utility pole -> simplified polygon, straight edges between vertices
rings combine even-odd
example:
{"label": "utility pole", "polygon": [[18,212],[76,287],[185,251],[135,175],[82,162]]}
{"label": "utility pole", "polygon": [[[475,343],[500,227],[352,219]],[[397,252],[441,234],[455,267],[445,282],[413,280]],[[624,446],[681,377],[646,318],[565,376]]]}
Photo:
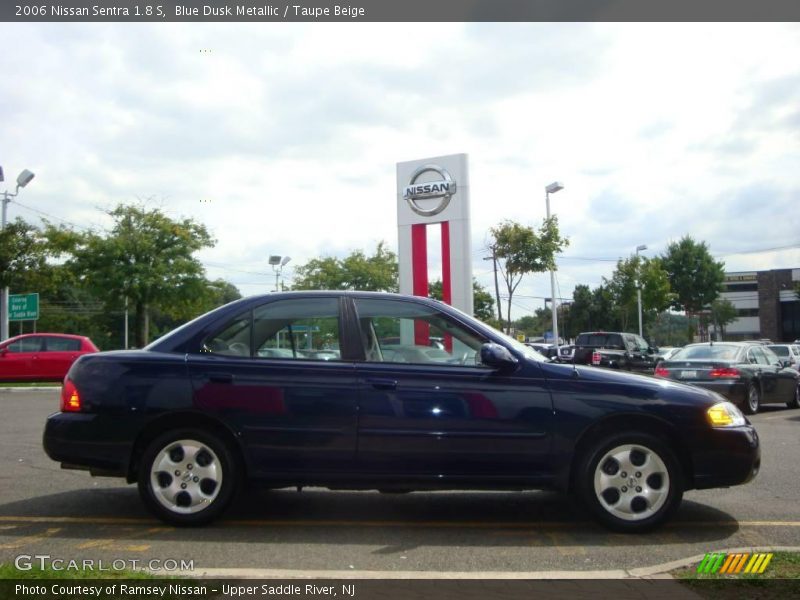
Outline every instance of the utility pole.
{"label": "utility pole", "polygon": [[[2,203],[2,224],[0,230],[5,230],[7,219],[7,205],[11,202],[11,198],[15,197],[19,194],[19,189],[26,186],[34,177],[34,173],[25,168],[18,176],[16,180],[17,185],[14,194],[7,191],[3,192]],[[3,286],[2,291],[0,291],[0,342],[9,338],[9,290],[7,286]],[[2,168],[0,166],[0,182],[4,181]]]}

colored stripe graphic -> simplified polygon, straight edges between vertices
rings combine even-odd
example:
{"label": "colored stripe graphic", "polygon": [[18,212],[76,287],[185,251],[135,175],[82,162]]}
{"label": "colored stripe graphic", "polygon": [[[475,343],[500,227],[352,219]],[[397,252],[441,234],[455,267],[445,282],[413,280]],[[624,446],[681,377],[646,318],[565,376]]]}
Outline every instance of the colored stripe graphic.
{"label": "colored stripe graphic", "polygon": [[737,574],[744,573],[759,574],[764,573],[767,566],[773,557],[773,553],[736,553],[732,554],[718,553],[707,553],[697,568],[697,573],[708,574]]}

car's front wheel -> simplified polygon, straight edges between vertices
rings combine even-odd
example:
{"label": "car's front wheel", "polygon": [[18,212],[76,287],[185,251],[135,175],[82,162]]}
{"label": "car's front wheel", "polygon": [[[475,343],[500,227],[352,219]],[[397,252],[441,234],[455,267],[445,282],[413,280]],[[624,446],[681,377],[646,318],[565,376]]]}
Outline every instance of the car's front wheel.
{"label": "car's front wheel", "polygon": [[578,493],[583,502],[601,522],[613,529],[625,532],[640,532],[649,530],[662,524],[680,504],[683,492],[683,481],[681,468],[672,450],[663,440],[651,434],[630,432],[607,436],[593,445],[583,456],[578,468],[576,485]]}
{"label": "car's front wheel", "polygon": [[139,465],[138,484],[140,494],[147,508],[164,521],[178,525],[198,525],[207,523],[220,515],[232,498],[238,481],[237,467],[234,456],[229,447],[216,436],[202,430],[184,429],[169,432],[157,437],[147,445]]}

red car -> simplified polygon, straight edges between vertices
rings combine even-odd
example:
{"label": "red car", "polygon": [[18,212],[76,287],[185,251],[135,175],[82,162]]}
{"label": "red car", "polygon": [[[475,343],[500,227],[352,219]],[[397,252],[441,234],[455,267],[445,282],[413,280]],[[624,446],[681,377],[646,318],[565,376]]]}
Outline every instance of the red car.
{"label": "red car", "polygon": [[100,351],[88,337],[68,334],[48,333],[37,333],[33,334],[25,334],[10,338],[0,344],[0,381],[9,382],[40,381],[61,381],[74,361],[81,355]]}

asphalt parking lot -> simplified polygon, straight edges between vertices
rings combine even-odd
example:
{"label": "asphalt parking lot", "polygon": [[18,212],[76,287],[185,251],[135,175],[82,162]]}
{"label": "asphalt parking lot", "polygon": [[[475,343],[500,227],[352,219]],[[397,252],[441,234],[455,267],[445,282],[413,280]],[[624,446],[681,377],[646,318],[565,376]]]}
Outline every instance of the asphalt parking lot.
{"label": "asphalt parking lot", "polygon": [[591,522],[569,498],[549,492],[478,493],[421,493],[386,495],[375,492],[333,492],[319,489],[266,491],[252,491],[240,496],[222,520],[203,528],[188,529],[169,527],[151,517],[140,503],[136,488],[116,479],[92,478],[87,473],[61,470],[41,449],[41,436],[45,417],[57,408],[59,390],[45,391],[0,391],[0,562],[13,562],[18,555],[47,555],[65,560],[122,560],[145,567],[152,561],[192,561],[195,572],[231,576],[243,573],[242,568],[263,574],[381,573],[520,574],[544,571],[629,571],[717,551],[738,548],[800,548],[800,468],[800,411],[775,406],[752,418],[762,441],[762,471],[753,483],[729,489],[688,492],[675,519],[661,530],[647,535],[616,535]]}

